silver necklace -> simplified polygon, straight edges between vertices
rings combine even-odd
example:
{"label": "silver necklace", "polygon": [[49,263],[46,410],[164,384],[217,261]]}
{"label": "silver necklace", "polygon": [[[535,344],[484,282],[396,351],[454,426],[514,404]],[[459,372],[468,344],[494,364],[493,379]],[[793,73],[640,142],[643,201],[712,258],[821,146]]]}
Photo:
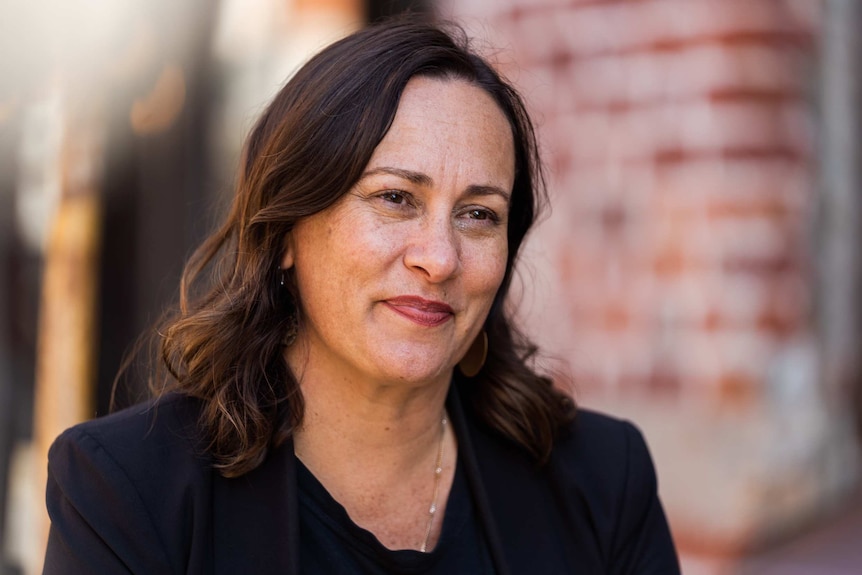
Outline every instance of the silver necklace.
{"label": "silver necklace", "polygon": [[443,470],[442,465],[445,433],[447,424],[447,419],[444,413],[441,422],[441,434],[436,461],[435,470],[434,488],[432,501],[428,512],[429,516],[424,539],[419,550],[424,553],[427,552],[427,548],[432,530],[435,516],[437,509],[437,502],[439,491],[441,475]]}

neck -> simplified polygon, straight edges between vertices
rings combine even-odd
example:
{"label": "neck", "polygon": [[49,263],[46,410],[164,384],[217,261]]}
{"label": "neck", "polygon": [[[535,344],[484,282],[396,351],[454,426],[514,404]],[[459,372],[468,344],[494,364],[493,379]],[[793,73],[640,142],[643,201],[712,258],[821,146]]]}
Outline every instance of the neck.
{"label": "neck", "polygon": [[[373,381],[333,368],[333,363],[300,355],[295,348],[288,348],[287,361],[299,380],[305,403],[304,420],[293,436],[295,454],[327,489],[334,499],[343,505],[354,522],[374,533],[385,546],[391,549],[415,548],[423,550],[433,548],[439,536],[457,458],[457,441],[449,425],[443,425],[444,407],[451,374],[437,380],[418,383]],[[431,501],[437,512],[428,514]]]}
{"label": "neck", "polygon": [[288,361],[299,380],[305,404],[305,413],[302,425],[295,433],[294,442],[297,455],[315,472],[319,468],[342,468],[355,470],[360,461],[365,468],[370,464],[397,473],[412,470],[436,451],[440,436],[440,425],[450,378],[419,384],[371,381],[357,376],[353,377],[327,369],[306,356],[301,361],[289,355]]}

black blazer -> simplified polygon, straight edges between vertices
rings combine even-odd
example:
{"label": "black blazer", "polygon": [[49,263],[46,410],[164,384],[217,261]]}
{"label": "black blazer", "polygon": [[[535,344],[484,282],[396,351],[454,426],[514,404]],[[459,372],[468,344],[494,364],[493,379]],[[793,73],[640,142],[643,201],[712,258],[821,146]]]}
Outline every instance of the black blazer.
{"label": "black blazer", "polygon": [[[293,447],[290,442],[273,451],[260,467],[240,478],[226,479],[214,471],[195,430],[200,404],[194,399],[172,394],[153,404],[135,407],[66,430],[49,451],[47,505],[52,522],[44,568],[45,574],[169,574],[298,574],[299,539]],[[581,409],[569,433],[556,444],[550,463],[540,468],[521,449],[476,421],[462,406],[457,393],[450,393],[447,409],[459,442],[459,451],[498,575],[544,574],[679,574],[678,561],[657,492],[655,471],[642,436],[631,424]]]}

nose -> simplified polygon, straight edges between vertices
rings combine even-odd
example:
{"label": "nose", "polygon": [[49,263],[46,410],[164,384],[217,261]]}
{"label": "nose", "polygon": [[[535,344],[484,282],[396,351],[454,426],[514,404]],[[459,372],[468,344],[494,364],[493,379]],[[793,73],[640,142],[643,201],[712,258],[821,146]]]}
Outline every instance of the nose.
{"label": "nose", "polygon": [[407,267],[423,275],[428,282],[439,283],[455,276],[460,272],[461,266],[460,247],[457,234],[449,218],[441,218],[432,220],[426,220],[418,226],[405,252],[404,262]]}

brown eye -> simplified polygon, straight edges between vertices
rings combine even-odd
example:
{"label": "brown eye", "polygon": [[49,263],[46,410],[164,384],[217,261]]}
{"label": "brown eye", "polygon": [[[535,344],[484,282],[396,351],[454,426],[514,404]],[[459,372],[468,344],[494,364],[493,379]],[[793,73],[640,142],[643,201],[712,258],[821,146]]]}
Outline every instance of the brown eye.
{"label": "brown eye", "polygon": [[404,194],[394,191],[389,191],[381,195],[382,199],[388,202],[396,204],[403,204],[405,200]]}
{"label": "brown eye", "polygon": [[477,206],[465,206],[459,213],[458,217],[463,221],[475,227],[482,227],[495,226],[499,224],[503,221],[496,211],[486,206]]}

